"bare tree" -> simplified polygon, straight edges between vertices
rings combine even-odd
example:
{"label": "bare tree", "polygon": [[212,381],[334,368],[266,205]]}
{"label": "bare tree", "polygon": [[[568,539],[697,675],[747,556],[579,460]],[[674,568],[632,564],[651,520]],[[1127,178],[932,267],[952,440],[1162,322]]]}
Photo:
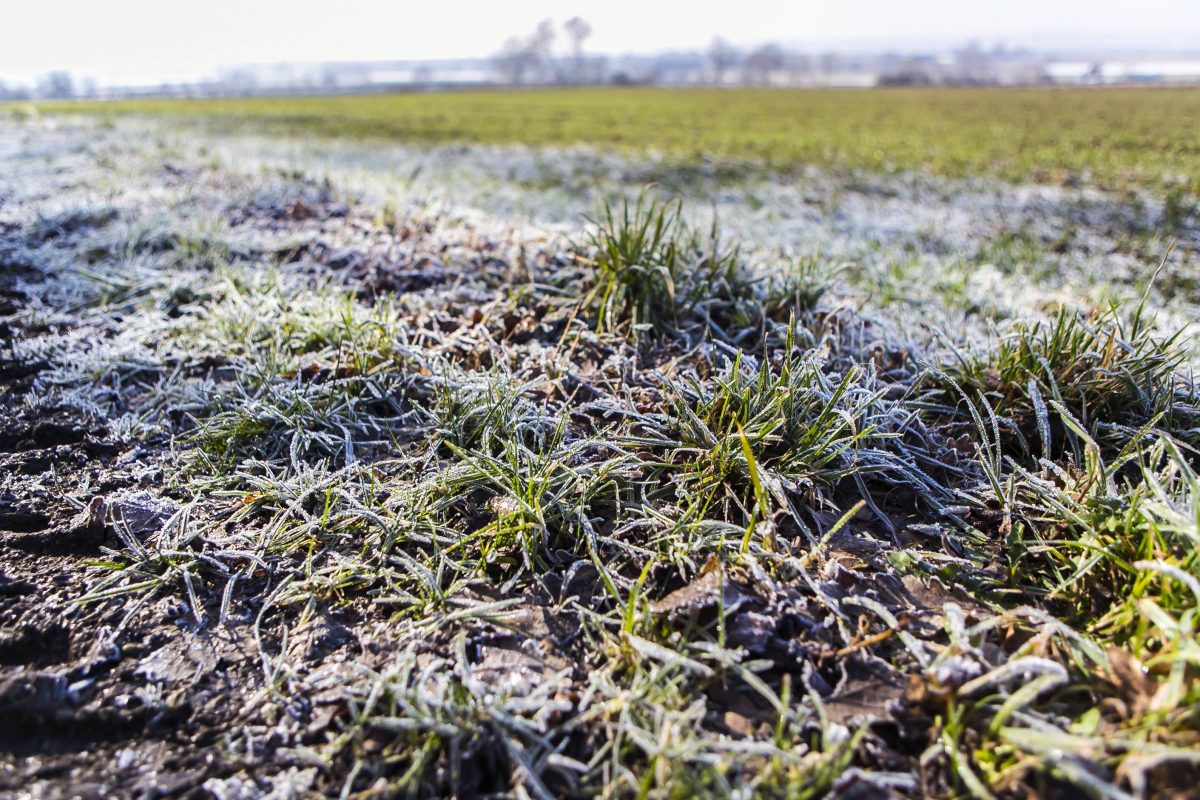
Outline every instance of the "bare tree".
{"label": "bare tree", "polygon": [[563,26],[571,40],[574,60],[574,83],[583,83],[583,43],[593,33],[591,25],[581,17],[576,16],[569,19]]}
{"label": "bare tree", "polygon": [[548,61],[555,37],[553,22],[548,19],[540,22],[533,33],[524,37],[514,36],[507,39],[498,54],[493,57],[494,66],[506,83],[516,86],[522,86],[531,73]]}
{"label": "bare tree", "polygon": [[327,63],[321,67],[320,84],[322,88],[333,90],[338,88],[340,84],[340,77],[338,69],[335,65]]}
{"label": "bare tree", "polygon": [[236,96],[252,96],[258,87],[258,77],[252,69],[245,67],[239,67],[227,71],[223,77],[223,82],[229,91]]}
{"label": "bare tree", "polygon": [[10,86],[3,81],[0,81],[0,100],[26,100],[30,99],[30,93],[28,89],[18,86]]}
{"label": "bare tree", "polygon": [[709,49],[709,59],[712,65],[713,73],[713,82],[718,85],[723,84],[727,74],[736,62],[737,54],[733,47],[721,37],[716,37],[712,42]]}
{"label": "bare tree", "polygon": [[753,85],[770,85],[772,74],[782,69],[785,63],[785,57],[781,48],[774,44],[764,44],[750,53],[743,62],[743,79],[745,83]]}
{"label": "bare tree", "polygon": [[554,25],[552,19],[543,19],[536,27],[531,37],[530,42],[531,48],[540,56],[546,57],[550,54],[556,37]]}
{"label": "bare tree", "polygon": [[792,81],[793,85],[801,85],[807,82],[812,69],[812,60],[808,55],[801,53],[793,53],[788,59],[788,67],[791,73]]}
{"label": "bare tree", "polygon": [[44,98],[53,99],[64,99],[71,98],[74,94],[74,84],[70,74],[65,71],[52,71],[39,76],[37,80],[37,95]]}
{"label": "bare tree", "polygon": [[843,68],[842,59],[836,52],[829,51],[822,54],[819,58],[819,67],[821,72],[828,78]]}
{"label": "bare tree", "polygon": [[536,56],[529,50],[527,41],[520,37],[513,36],[508,38],[502,46],[500,52],[493,57],[493,62],[503,81],[509,85],[518,86],[523,85],[526,75],[536,62]]}
{"label": "bare tree", "polygon": [[552,57],[554,44],[556,38],[555,25],[551,19],[543,19],[536,27],[530,39],[530,46],[536,56],[535,64],[551,74],[554,83],[566,83],[566,77],[563,73],[561,65]]}

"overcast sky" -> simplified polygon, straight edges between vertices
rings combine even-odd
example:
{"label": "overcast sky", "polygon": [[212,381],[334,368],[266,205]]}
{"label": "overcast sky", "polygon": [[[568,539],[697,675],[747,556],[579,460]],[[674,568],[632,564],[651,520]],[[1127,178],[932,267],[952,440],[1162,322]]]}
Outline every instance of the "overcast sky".
{"label": "overcast sky", "polygon": [[551,0],[199,0],[4,0],[0,16],[0,77],[22,80],[51,69],[64,68],[84,76],[185,76],[204,72],[217,65],[262,62],[463,57],[489,55],[511,34],[524,32],[547,16],[559,22],[576,13],[590,21],[595,31],[587,47],[594,52],[616,53],[703,48],[717,33],[739,45],[770,41],[807,46],[932,46],[974,38],[988,44],[1003,42],[1011,45],[1200,48],[1200,0],[855,0],[738,0],[732,3],[701,0],[579,0],[574,4]]}

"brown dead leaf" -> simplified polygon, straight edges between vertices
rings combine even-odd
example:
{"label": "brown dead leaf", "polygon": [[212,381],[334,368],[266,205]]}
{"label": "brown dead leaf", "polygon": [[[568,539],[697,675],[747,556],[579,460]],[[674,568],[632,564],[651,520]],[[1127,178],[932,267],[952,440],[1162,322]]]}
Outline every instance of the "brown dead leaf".
{"label": "brown dead leaf", "polygon": [[1147,675],[1141,662],[1133,655],[1116,647],[1110,647],[1106,654],[1109,665],[1110,680],[1128,704],[1133,717],[1140,716],[1151,708],[1156,688],[1154,680]]}
{"label": "brown dead leaf", "polygon": [[734,711],[727,711],[723,714],[722,721],[725,727],[735,734],[748,738],[754,736],[756,726],[753,720]]}
{"label": "brown dead leaf", "polygon": [[650,606],[654,614],[673,616],[696,612],[717,606],[720,600],[723,604],[727,614],[738,607],[747,599],[747,595],[734,583],[729,580],[725,570],[716,557],[711,557],[697,577],[688,584],[670,593]]}

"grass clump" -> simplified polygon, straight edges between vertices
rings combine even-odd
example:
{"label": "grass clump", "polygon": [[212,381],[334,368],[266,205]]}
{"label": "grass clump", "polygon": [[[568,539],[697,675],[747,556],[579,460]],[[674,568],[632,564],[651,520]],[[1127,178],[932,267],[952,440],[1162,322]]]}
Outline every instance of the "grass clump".
{"label": "grass clump", "polygon": [[196,423],[188,438],[205,471],[223,475],[247,459],[270,461],[283,458],[294,464],[326,457],[344,465],[355,462],[357,448],[388,449],[412,427],[423,423],[406,399],[428,377],[429,369],[415,362],[407,342],[407,329],[395,306],[387,301],[367,309],[335,287],[313,287],[300,292],[285,289],[269,275],[248,280],[234,276],[226,282],[220,297],[189,316],[176,329],[175,344],[211,353],[205,382],[185,389],[184,407]]}
{"label": "grass clump", "polygon": [[644,191],[633,205],[625,198],[619,206],[606,205],[586,238],[591,251],[592,272],[582,306],[599,329],[608,331],[625,330],[680,334],[680,328],[698,321],[711,321],[748,296],[750,290],[738,250],[723,248],[716,226],[704,236],[681,219],[681,202],[660,200]]}
{"label": "grass clump", "polygon": [[141,256],[155,256],[161,269],[208,271],[219,270],[240,255],[245,256],[246,243],[240,242],[224,220],[218,217],[188,220],[184,225],[165,215],[156,219],[136,219],[109,226],[92,234],[85,243],[84,255],[87,262],[93,264],[114,260],[131,260]]}
{"label": "grass clump", "polygon": [[[937,707],[936,720],[951,772],[972,795],[982,797],[1031,780],[1045,780],[1065,793],[1069,784],[1098,797],[1126,796],[1118,785],[1130,786],[1135,796],[1186,796],[1200,775],[1194,749],[1200,744],[1200,554],[1200,481],[1184,453],[1167,438],[1145,452],[1131,449],[1108,465],[1093,455],[1085,469],[1047,479],[1022,470],[1014,477],[1013,524],[1003,554],[1014,610],[968,629],[964,628],[926,675],[958,676]],[[971,664],[972,652],[1000,623],[1028,629],[1019,646],[987,672]],[[922,682],[913,696],[928,704],[930,691]],[[1033,600],[1055,615],[1027,606]]]}
{"label": "grass clump", "polygon": [[985,410],[1008,452],[1018,455],[1054,459],[1069,450],[1081,464],[1084,440],[1076,430],[1079,426],[1114,452],[1146,426],[1168,426],[1188,437],[1186,408],[1176,406],[1176,396],[1185,388],[1179,370],[1187,354],[1178,344],[1179,334],[1165,339],[1155,335],[1140,306],[1128,321],[1113,307],[1087,317],[1063,307],[1051,320],[1017,321],[995,340],[993,348],[980,354],[957,351],[955,361],[929,376],[939,402],[956,414],[970,409],[980,421]]}
{"label": "grass clump", "polygon": [[455,374],[434,388],[433,412],[439,434],[455,448],[494,455],[502,449],[507,441],[515,439],[534,451],[545,448],[559,425],[555,416],[528,396],[526,388],[506,377],[486,376],[482,379],[468,374]]}
{"label": "grass clump", "polygon": [[356,446],[387,446],[394,429],[400,427],[405,408],[398,384],[353,377],[312,384],[302,380],[259,375],[213,398],[191,437],[199,454],[206,462],[205,470],[219,473],[237,466],[249,458],[272,460],[284,458],[294,464],[329,457],[340,463],[354,463]]}
{"label": "grass clump", "polygon": [[817,256],[787,258],[781,266],[766,276],[763,291],[763,311],[768,318],[776,320],[802,319],[817,308],[820,302],[832,289],[844,266],[832,267]]}
{"label": "grass clump", "polygon": [[447,510],[459,519],[467,521],[467,531],[450,551],[477,558],[481,567],[502,561],[536,575],[546,571],[548,555],[560,548],[572,553],[595,552],[593,519],[612,516],[623,485],[632,475],[623,453],[595,440],[564,441],[561,425],[545,445],[533,450],[513,438],[504,440],[498,453],[472,452],[448,443],[459,463],[450,467],[438,480],[438,487],[445,493]]}
{"label": "grass clump", "polygon": [[1018,515],[1007,545],[1010,581],[1023,596],[1044,597],[1063,617],[1081,622],[1110,638],[1124,642],[1146,632],[1136,622],[1141,616],[1143,599],[1152,598],[1161,609],[1174,613],[1193,607],[1200,599],[1200,551],[1200,482],[1182,451],[1164,439],[1146,453],[1131,450],[1109,464],[1094,455],[1085,470],[1058,470],[1051,480],[1022,471],[1013,511]]}
{"label": "grass clump", "polygon": [[936,505],[949,491],[919,469],[916,460],[904,454],[903,439],[913,414],[883,399],[885,392],[861,369],[853,366],[840,375],[827,373],[819,361],[790,349],[776,364],[758,363],[740,353],[721,374],[706,383],[693,379],[670,390],[670,414],[645,419],[640,426],[645,432],[631,442],[655,453],[656,482],[665,490],[672,490],[695,517],[715,516],[743,524],[772,519],[778,509],[803,526],[801,509],[828,501],[832,490],[846,480],[852,480],[871,503],[867,481],[915,492]]}
{"label": "grass clump", "polygon": [[510,787],[518,787],[536,797],[554,797],[548,786],[564,787],[564,778],[574,778],[573,772],[559,773],[545,757],[563,747],[562,734],[551,729],[550,720],[572,708],[555,694],[560,682],[550,679],[526,695],[514,695],[478,676],[462,653],[457,659],[418,659],[404,653],[396,665],[383,674],[365,674],[351,686],[356,712],[339,735],[321,749],[348,777],[344,790],[356,789],[407,797],[484,796],[501,793]]}

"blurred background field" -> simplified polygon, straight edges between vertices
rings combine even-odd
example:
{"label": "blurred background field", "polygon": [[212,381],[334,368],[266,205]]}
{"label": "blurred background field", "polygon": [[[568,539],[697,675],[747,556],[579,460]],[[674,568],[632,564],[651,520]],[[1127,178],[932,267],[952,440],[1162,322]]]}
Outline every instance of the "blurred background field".
{"label": "blurred background field", "polygon": [[604,88],[348,96],[181,100],[141,100],[100,103],[42,103],[40,112],[151,116],[207,125],[216,133],[244,129],[289,136],[345,137],[411,143],[513,144],[562,147],[578,145],[637,153],[656,152],[684,163],[711,160],[734,167],[761,166],[784,171],[806,165],[879,171],[920,171],[949,177],[996,176],[1010,181],[1093,186],[1118,190],[1133,187],[1195,194],[1200,185],[1199,89],[1010,89],[920,88],[877,90],[831,89],[817,90]]}

